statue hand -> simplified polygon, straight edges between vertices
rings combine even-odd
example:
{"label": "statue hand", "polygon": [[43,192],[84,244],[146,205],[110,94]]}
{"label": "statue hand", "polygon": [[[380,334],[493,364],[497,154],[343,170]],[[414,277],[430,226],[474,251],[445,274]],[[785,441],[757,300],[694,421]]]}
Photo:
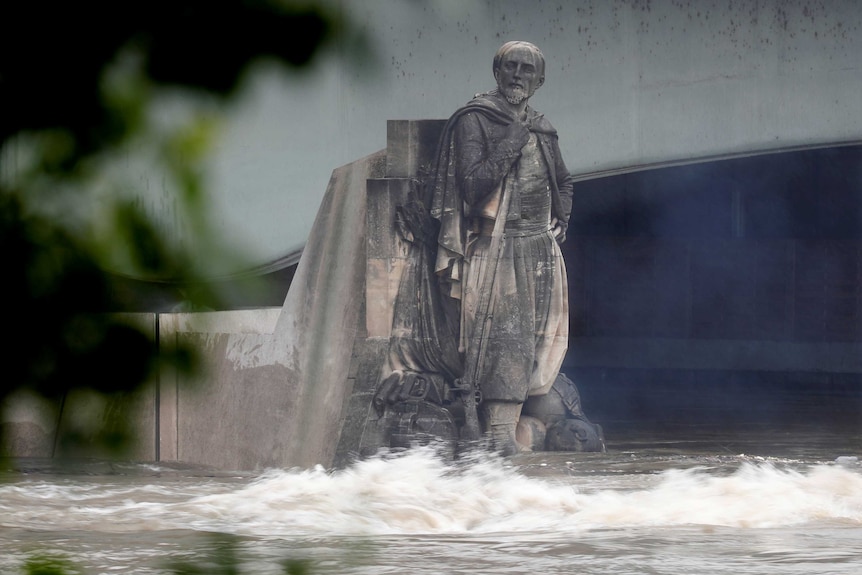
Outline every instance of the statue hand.
{"label": "statue hand", "polygon": [[504,146],[511,146],[512,151],[519,151],[529,140],[529,129],[526,123],[517,120],[508,125],[507,131],[501,143]]}
{"label": "statue hand", "polygon": [[562,244],[566,239],[567,224],[558,220],[557,218],[553,218],[551,222],[551,231],[554,237],[558,244]]}

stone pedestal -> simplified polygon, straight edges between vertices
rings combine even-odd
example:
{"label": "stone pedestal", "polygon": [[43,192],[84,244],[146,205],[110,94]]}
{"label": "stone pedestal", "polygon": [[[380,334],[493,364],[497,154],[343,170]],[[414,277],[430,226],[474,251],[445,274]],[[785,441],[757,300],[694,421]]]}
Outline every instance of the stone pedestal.
{"label": "stone pedestal", "polygon": [[445,120],[390,120],[387,125],[386,169],[384,177],[367,179],[365,298],[360,320],[365,333],[358,333],[355,341],[348,385],[353,389],[346,410],[335,458],[335,465],[342,465],[356,456],[376,449],[380,442],[377,417],[372,402],[377,387],[384,375],[393,319],[393,312],[401,275],[410,248],[398,234],[396,222],[397,208],[405,202],[412,186],[416,186],[427,171],[434,156]]}

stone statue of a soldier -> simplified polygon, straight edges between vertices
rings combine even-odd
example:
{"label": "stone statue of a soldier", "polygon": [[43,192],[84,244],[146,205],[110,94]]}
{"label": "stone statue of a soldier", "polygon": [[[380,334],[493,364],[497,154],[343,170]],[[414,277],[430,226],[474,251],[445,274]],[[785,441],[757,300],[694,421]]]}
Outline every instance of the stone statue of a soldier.
{"label": "stone statue of a soldier", "polygon": [[[557,430],[554,448],[593,450],[600,448],[600,428],[590,423],[581,412],[575,385],[559,372],[568,344],[568,308],[566,271],[559,244],[565,240],[572,202],[572,180],[560,153],[556,131],[547,119],[528,105],[529,99],[545,81],[545,61],[540,49],[526,41],[504,43],[492,60],[497,89],[479,94],[452,115],[443,128],[436,155],[415,198],[398,208],[401,236],[412,245],[408,266],[400,278],[387,366],[374,401],[382,423],[393,444],[407,444],[422,433],[466,440],[490,437],[494,449],[509,455],[528,447],[517,443],[517,426],[526,402],[531,425],[558,422],[559,413],[565,413],[570,422]],[[543,448],[544,434],[529,433],[529,447]],[[526,401],[531,396],[545,396],[555,401]]]}
{"label": "stone statue of a soldier", "polygon": [[480,412],[483,431],[489,432],[497,448],[506,453],[519,450],[514,431],[527,396],[547,393],[559,372],[568,344],[568,308],[566,270],[558,243],[564,241],[572,203],[572,181],[559,149],[557,134],[550,122],[527,104],[545,80],[544,54],[531,43],[513,40],[499,48],[492,63],[497,89],[478,95],[449,119],[441,139],[437,164],[430,183],[430,213],[440,224],[435,270],[445,295],[461,302],[458,348],[464,359],[464,377],[482,393]]}

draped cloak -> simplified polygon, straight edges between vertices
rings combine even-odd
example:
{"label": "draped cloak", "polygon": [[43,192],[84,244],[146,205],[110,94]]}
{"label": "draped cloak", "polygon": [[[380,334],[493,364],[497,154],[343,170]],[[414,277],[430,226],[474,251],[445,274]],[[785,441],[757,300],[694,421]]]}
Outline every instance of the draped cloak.
{"label": "draped cloak", "polygon": [[[494,185],[499,185],[519,155],[519,151],[503,145],[504,129],[516,119],[507,108],[497,93],[480,94],[452,115],[445,126],[438,147],[437,156],[426,190],[425,205],[429,207],[431,216],[440,222],[435,272],[441,275],[444,292],[459,300],[460,265],[463,261],[468,240],[470,209],[464,205],[469,200],[463,196],[463,182],[458,180],[457,163],[459,156],[455,135],[459,121],[468,114],[474,114],[485,141],[484,159],[497,165],[499,180]],[[572,180],[560,154],[556,131],[545,117],[528,106],[526,123],[531,131],[537,134],[540,148],[548,167],[551,188],[552,214],[565,228],[568,224],[572,202]],[[518,219],[518,198],[513,198],[513,207],[509,209],[508,220]]]}
{"label": "draped cloak", "polygon": [[[486,242],[475,229],[482,208],[511,175],[521,156],[521,142],[509,142],[506,138],[508,127],[515,119],[496,93],[479,95],[452,115],[441,134],[437,155],[419,202],[402,210],[406,220],[413,222],[414,251],[411,266],[402,277],[393,328],[394,337],[391,351],[397,358],[394,364],[408,369],[441,373],[449,380],[464,374],[464,358],[471,343],[472,319],[462,303],[471,301],[468,291],[471,269],[476,272]],[[489,337],[494,338],[485,367],[480,368],[481,389],[486,398],[522,402],[528,393],[543,393],[551,385],[565,353],[568,316],[565,270],[559,249],[547,225],[537,238],[504,240],[506,255],[501,267],[501,277],[507,274],[506,287],[524,291],[518,301],[497,296],[499,322],[495,317]],[[527,107],[526,123],[534,138],[534,149],[547,171],[550,216],[566,228],[571,207],[572,183],[560,154],[555,130],[542,115]],[[486,171],[478,194],[464,174],[466,135]],[[507,216],[507,229],[517,227],[523,201],[514,188]],[[553,325],[547,323],[549,308],[555,316]],[[479,287],[472,276],[474,293]],[[550,353],[539,348],[553,348]]]}

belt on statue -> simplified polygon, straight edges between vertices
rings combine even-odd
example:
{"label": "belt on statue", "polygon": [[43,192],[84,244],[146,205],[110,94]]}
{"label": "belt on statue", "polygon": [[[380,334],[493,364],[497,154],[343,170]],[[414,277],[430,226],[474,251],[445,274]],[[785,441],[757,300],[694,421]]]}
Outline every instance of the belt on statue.
{"label": "belt on statue", "polygon": [[[522,220],[515,220],[507,222],[504,231],[504,236],[509,238],[516,237],[526,237],[540,235],[550,232],[551,230],[550,224],[546,221]],[[478,235],[491,237],[494,226],[494,220],[489,218],[478,218],[479,222],[478,229]]]}

